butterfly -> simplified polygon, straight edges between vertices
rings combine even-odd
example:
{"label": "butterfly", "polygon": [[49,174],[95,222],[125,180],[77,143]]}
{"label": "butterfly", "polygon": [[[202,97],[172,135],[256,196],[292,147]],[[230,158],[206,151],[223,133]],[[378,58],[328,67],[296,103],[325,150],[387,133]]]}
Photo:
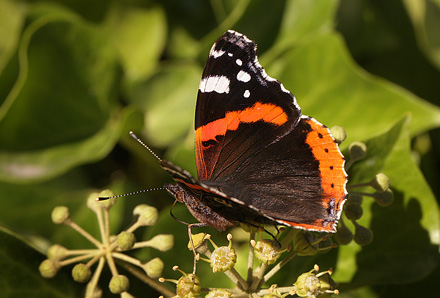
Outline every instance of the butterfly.
{"label": "butterfly", "polygon": [[184,203],[193,216],[198,220],[200,226],[209,225],[220,231],[241,223],[258,227],[266,225],[282,225],[311,231],[335,232],[347,194],[346,187],[347,175],[344,169],[344,158],[328,128],[313,118],[303,115],[295,97],[279,81],[268,76],[258,60],[256,43],[239,33],[229,29],[216,41],[210,51],[199,86],[195,117],[195,151],[198,180],[188,172],[168,161],[160,160],[160,166],[174,178],[175,184],[166,184],[165,188],[180,202]]}

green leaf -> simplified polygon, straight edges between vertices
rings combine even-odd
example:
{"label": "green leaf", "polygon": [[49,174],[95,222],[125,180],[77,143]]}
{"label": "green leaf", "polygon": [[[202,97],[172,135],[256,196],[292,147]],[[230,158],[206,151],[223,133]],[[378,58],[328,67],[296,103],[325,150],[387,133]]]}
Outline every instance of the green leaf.
{"label": "green leaf", "polygon": [[291,43],[304,41],[309,39],[317,34],[326,34],[333,29],[333,20],[337,7],[338,1],[334,0],[328,0],[316,2],[312,2],[305,0],[296,0],[287,2],[278,40],[276,42],[286,42]]}
{"label": "green leaf", "polygon": [[70,274],[67,270],[62,270],[52,279],[45,279],[39,274],[38,267],[45,257],[27,245],[16,235],[5,229],[0,226],[0,241],[2,244],[0,247],[0,266],[2,269],[2,276],[0,284],[0,296],[5,298],[14,297],[27,297],[31,296],[36,298],[57,297],[61,298],[74,297],[80,297],[83,291],[82,286],[77,286],[78,284],[73,283]]}
{"label": "green leaf", "polygon": [[84,22],[73,14],[52,6],[37,6],[31,13],[35,20],[24,30],[22,39],[18,49],[19,73],[17,80],[0,108],[0,161],[2,165],[0,172],[0,179],[4,181],[17,181],[21,182],[40,181],[58,175],[79,164],[97,160],[108,154],[118,139],[122,122],[126,115],[117,115],[114,99],[114,84],[116,77],[115,55],[108,49],[106,39],[95,27]]}
{"label": "green leaf", "polygon": [[414,27],[419,45],[424,51],[428,58],[440,69],[440,1],[436,0],[407,0],[403,2],[410,17]]}
{"label": "green leaf", "polygon": [[26,6],[22,3],[15,1],[6,0],[2,0],[0,3],[0,73],[3,72],[6,65],[10,60],[16,49],[19,41],[20,34],[23,24],[26,10]]}
{"label": "green leaf", "polygon": [[54,177],[66,172],[70,169],[81,164],[98,160],[107,155],[113,148],[120,136],[123,124],[126,118],[131,115],[128,111],[123,116],[123,120],[117,119],[111,119],[102,129],[92,136],[76,142],[63,144],[36,151],[22,152],[15,153],[6,151],[0,152],[0,164],[2,164],[0,171],[0,180],[12,183],[26,183],[43,181]]}
{"label": "green leaf", "polygon": [[145,9],[138,7],[131,7],[117,3],[112,9],[107,18],[108,30],[112,43],[119,53],[120,61],[125,72],[126,80],[128,84],[138,81],[145,78],[152,73],[157,65],[166,41],[166,22],[164,12],[160,7],[156,7]]}
{"label": "green leaf", "polygon": [[377,172],[383,172],[389,177],[395,197],[394,203],[388,207],[380,207],[370,198],[364,198],[364,214],[359,222],[373,231],[374,239],[371,244],[361,248],[353,243],[347,246],[340,246],[337,269],[333,277],[340,282],[350,282],[358,285],[407,283],[416,281],[428,275],[436,266],[439,259],[438,252],[440,221],[440,214],[436,200],[420,171],[411,159],[409,129],[409,118],[405,117],[384,133],[366,142],[368,153],[366,159],[355,164],[349,171],[350,184],[369,181]]}
{"label": "green leaf", "polygon": [[194,108],[201,72],[200,68],[191,64],[186,65],[164,66],[148,80],[135,86],[129,97],[132,103],[145,113],[145,126],[142,132],[148,137],[148,143],[157,146],[166,146],[179,141],[179,139],[186,135],[191,127],[194,120]]}
{"label": "green leaf", "polygon": [[278,78],[295,95],[304,114],[314,117],[328,126],[339,125],[346,129],[348,138],[346,144],[354,140],[366,140],[383,130],[409,112],[413,118],[410,127],[412,136],[432,128],[440,126],[440,109],[428,103],[397,86],[366,73],[353,63],[339,35],[333,33],[326,35],[319,36],[302,45],[292,49],[280,58],[274,67],[278,70]]}

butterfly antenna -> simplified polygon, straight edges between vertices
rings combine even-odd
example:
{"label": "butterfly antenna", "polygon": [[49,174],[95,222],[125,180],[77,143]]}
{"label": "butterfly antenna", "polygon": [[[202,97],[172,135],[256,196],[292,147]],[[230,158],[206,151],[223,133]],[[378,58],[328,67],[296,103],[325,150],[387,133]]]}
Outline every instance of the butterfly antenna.
{"label": "butterfly antenna", "polygon": [[145,148],[157,159],[160,161],[162,161],[161,158],[158,157],[144,142],[140,139],[131,131],[129,132],[132,137]]}
{"label": "butterfly antenna", "polygon": [[118,198],[127,196],[136,195],[140,193],[145,193],[145,192],[161,190],[165,190],[165,188],[162,187],[158,188],[146,189],[133,192],[124,194],[111,196],[105,197],[99,197],[95,200],[100,201],[102,201],[114,198]]}

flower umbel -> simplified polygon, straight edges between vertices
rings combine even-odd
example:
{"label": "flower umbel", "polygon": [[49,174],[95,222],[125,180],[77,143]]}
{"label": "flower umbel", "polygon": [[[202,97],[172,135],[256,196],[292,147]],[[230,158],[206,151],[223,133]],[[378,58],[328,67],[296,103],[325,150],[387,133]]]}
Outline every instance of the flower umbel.
{"label": "flower umbel", "polygon": [[[394,199],[393,191],[390,188],[390,182],[388,177],[382,173],[377,173],[374,178],[369,181],[364,183],[354,184],[347,186],[349,193],[348,199],[344,205],[343,213],[344,213],[347,220],[351,221],[354,227],[354,235],[351,231],[342,217],[341,217],[339,226],[335,238],[340,245],[347,245],[353,240],[358,244],[363,246],[371,243],[373,239],[373,232],[368,228],[361,225],[357,222],[363,216],[363,210],[362,203],[364,197],[370,197],[374,199],[379,206],[384,207],[391,205]],[[345,166],[347,170],[355,163],[367,157],[367,145],[361,142],[355,142],[349,145],[349,159]],[[353,191],[352,189],[361,187],[372,187],[375,191],[371,193],[367,192]]]}
{"label": "flower umbel", "polygon": [[[169,250],[173,245],[173,235],[158,235],[147,241],[137,242],[133,232],[140,227],[154,225],[157,221],[158,213],[155,208],[145,205],[140,205],[135,208],[133,213],[137,220],[129,227],[116,236],[110,235],[110,209],[116,202],[115,197],[104,201],[96,201],[97,197],[111,197],[114,195],[108,191],[90,194],[86,204],[97,216],[100,232],[100,241],[75,223],[70,216],[68,208],[64,206],[56,207],[52,213],[53,223],[66,225],[72,228],[91,242],[97,248],[78,250],[70,250],[58,244],[51,246],[48,251],[48,259],[41,263],[39,269],[43,277],[53,278],[61,267],[76,263],[72,271],[72,276],[75,281],[87,284],[85,297],[96,297],[96,294],[101,292],[97,285],[105,264],[107,264],[113,276],[109,284],[109,288],[112,293],[127,297],[131,296],[128,292],[130,283],[128,277],[120,274],[116,265],[120,265],[146,283],[167,295],[173,294],[154,279],[160,277],[163,267],[163,263],[159,258],[155,258],[145,263],[131,256],[124,254],[125,251],[143,247],[151,247],[163,251]],[[97,264],[96,269],[92,273],[92,267]]]}

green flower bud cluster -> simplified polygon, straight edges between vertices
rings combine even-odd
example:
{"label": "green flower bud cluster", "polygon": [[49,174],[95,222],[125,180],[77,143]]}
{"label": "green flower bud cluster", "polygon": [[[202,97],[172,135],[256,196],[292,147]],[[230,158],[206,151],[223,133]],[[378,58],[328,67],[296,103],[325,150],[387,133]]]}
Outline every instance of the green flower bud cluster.
{"label": "green flower bud cluster", "polygon": [[375,191],[373,193],[350,191],[348,198],[344,206],[344,211],[345,217],[353,223],[354,227],[354,235],[346,225],[342,219],[335,236],[339,244],[344,245],[349,243],[353,240],[360,245],[367,245],[371,243],[373,239],[373,232],[366,227],[361,226],[357,221],[362,218],[363,212],[362,202],[364,197],[371,197],[377,202],[379,206],[385,207],[391,205],[394,199],[393,193],[389,186],[390,186],[388,177],[383,173],[379,173],[369,182],[350,186],[350,188],[371,186]]}
{"label": "green flower bud cluster", "polygon": [[313,233],[308,231],[300,230],[292,230],[290,234],[293,234],[294,251],[296,255],[303,256],[311,256],[317,254],[318,252],[323,253],[328,252],[330,249],[335,247],[330,237],[324,235]]}
{"label": "green flower bud cluster", "polygon": [[318,295],[334,294],[338,295],[339,291],[334,288],[334,282],[331,278],[332,271],[330,270],[314,274],[314,271],[319,271],[319,267],[315,264],[315,268],[308,272],[304,273],[299,276],[297,280],[294,284],[296,293],[300,297],[316,298]]}
{"label": "green flower bud cluster", "polygon": [[214,273],[219,272],[226,272],[232,269],[235,265],[237,260],[237,256],[233,247],[232,249],[232,235],[228,233],[227,237],[228,241],[228,246],[218,246],[212,241],[210,237],[203,237],[210,241],[214,248],[212,252],[208,249],[203,253],[210,259],[202,259],[210,263]]}
{"label": "green flower bud cluster", "polygon": [[[343,210],[346,218],[353,223],[354,229],[350,229],[346,224],[342,218],[341,218],[335,238],[338,243],[342,245],[347,245],[353,240],[360,245],[367,245],[371,243],[373,239],[373,232],[366,227],[360,225],[358,222],[363,216],[363,206],[362,208],[363,197],[370,197],[374,199],[378,205],[384,207],[388,206],[393,203],[394,197],[393,193],[390,187],[390,182],[388,177],[382,173],[378,173],[375,177],[368,182],[359,184],[349,185],[348,188],[350,189],[348,198],[344,205]],[[355,142],[349,145],[349,158],[346,164],[346,169],[348,170],[354,162],[364,159],[367,155],[367,146],[361,142]],[[374,189],[373,193],[366,192],[352,191],[353,188],[357,188],[359,187],[370,187]]]}
{"label": "green flower bud cluster", "polygon": [[174,271],[178,271],[183,275],[177,280],[160,278],[158,281],[163,282],[167,281],[176,284],[176,296],[182,298],[189,298],[198,297],[200,294],[202,289],[200,285],[200,281],[199,277],[193,274],[188,274],[181,270],[178,266],[174,266],[173,269]]}
{"label": "green flower bud cluster", "polygon": [[254,247],[254,252],[256,257],[261,263],[265,264],[270,265],[274,264],[285,250],[281,250],[280,244],[274,240],[272,239],[265,239],[255,242],[255,244],[251,243]]}
{"label": "green flower bud cluster", "polygon": [[[110,292],[126,297],[130,296],[128,292],[130,283],[127,276],[119,274],[115,260],[119,261],[126,268],[133,271],[138,267],[141,278],[144,271],[145,279],[149,279],[149,284],[161,290],[162,286],[154,280],[160,276],[164,266],[162,260],[155,258],[145,263],[122,252],[143,247],[151,247],[162,251],[166,251],[172,248],[174,240],[173,235],[158,235],[147,241],[137,241],[133,231],[141,227],[154,225],[158,218],[158,211],[153,207],[144,204],[136,207],[133,212],[136,220],[130,227],[116,235],[110,235],[108,228],[110,224],[110,215],[109,210],[116,204],[116,199],[111,191],[102,191],[104,192],[91,194],[87,201],[87,206],[97,215],[101,239],[99,240],[75,223],[66,206],[59,206],[54,209],[51,216],[54,223],[69,226],[91,242],[96,248],[92,249],[70,250],[58,244],[52,245],[47,252],[48,259],[44,260],[39,267],[41,275],[46,278],[53,278],[59,269],[65,266],[76,263],[72,270],[72,277],[76,282],[87,283],[86,296],[91,297],[99,291],[97,284],[105,264],[107,264],[113,276],[109,284]],[[105,196],[108,200],[96,200]],[[94,272],[92,268],[97,262],[98,264]]]}

